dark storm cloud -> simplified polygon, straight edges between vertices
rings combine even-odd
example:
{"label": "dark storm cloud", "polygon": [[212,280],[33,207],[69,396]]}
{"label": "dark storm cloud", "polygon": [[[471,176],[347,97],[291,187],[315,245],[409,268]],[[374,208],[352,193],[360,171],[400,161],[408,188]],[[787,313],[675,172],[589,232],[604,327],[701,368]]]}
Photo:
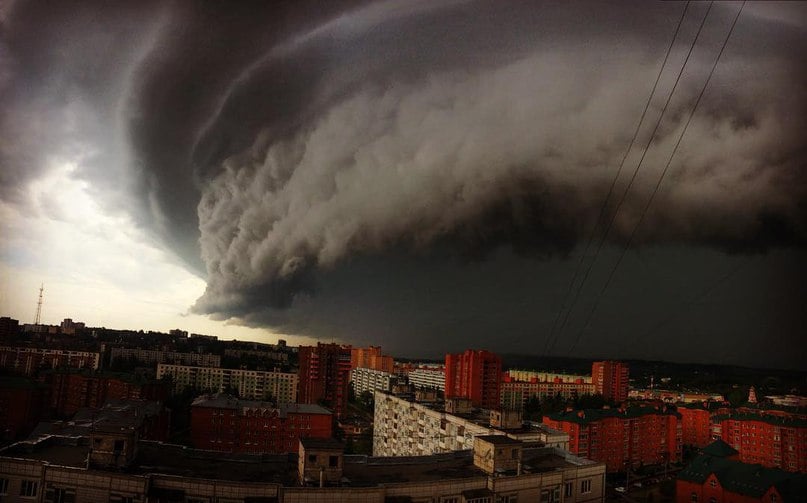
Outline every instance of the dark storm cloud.
{"label": "dark storm cloud", "polygon": [[[1,57],[0,198],[18,201],[20,188],[55,158],[80,160],[81,173],[107,194],[109,209],[124,206],[190,264],[207,270],[208,287],[193,309],[220,319],[356,340],[387,322],[359,307],[353,318],[327,315],[342,291],[346,302],[362,303],[361,284],[385,281],[383,273],[349,274],[365,260],[395,269],[408,255],[438,278],[449,264],[499,265],[506,272],[528,255],[557,265],[588,233],[629,140],[684,5],[672,3],[584,3],[387,1],[374,3],[352,2],[86,4],[74,9],[21,1],[5,9]],[[636,238],[636,244],[680,244],[744,252],[805,243],[805,74],[802,61],[807,39],[804,7],[748,4],[666,180]],[[615,220],[611,241],[623,242],[632,230],[712,64],[738,4],[716,4],[627,201]],[[416,297],[391,301],[399,309],[385,312],[404,328],[388,331],[390,338],[400,338],[412,310],[422,313],[421,334],[437,334],[442,305],[453,312],[454,300]],[[707,5],[692,3],[648,118],[655,120]],[[485,291],[496,290],[509,306],[534,289],[555,297],[564,286],[540,284],[494,289],[492,278],[481,275],[475,299],[484,313]],[[527,335],[536,322],[511,312],[511,325]],[[641,152],[635,147],[617,189],[623,188]],[[646,144],[652,127],[646,124],[636,145]],[[501,258],[499,247],[510,247],[519,258]],[[450,326],[455,333],[471,323],[488,326],[476,319]],[[424,281],[423,288],[434,290],[438,282]]]}

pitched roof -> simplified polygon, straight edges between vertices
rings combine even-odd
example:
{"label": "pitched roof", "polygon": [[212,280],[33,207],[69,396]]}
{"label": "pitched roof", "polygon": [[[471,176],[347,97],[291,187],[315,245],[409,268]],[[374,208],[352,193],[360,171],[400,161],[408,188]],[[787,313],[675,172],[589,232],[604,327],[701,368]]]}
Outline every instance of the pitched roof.
{"label": "pitched roof", "polygon": [[733,448],[728,444],[721,439],[718,439],[711,443],[707,446],[701,450],[701,453],[716,457],[723,457],[727,458],[738,454],[738,451]]}
{"label": "pitched roof", "polygon": [[714,449],[710,449],[717,441],[706,448],[685,468],[678,474],[678,478],[684,480],[702,484],[713,474],[724,489],[737,494],[755,497],[761,497],[773,486],[787,502],[787,496],[794,496],[807,494],[807,474],[787,472],[779,469],[767,468],[757,464],[747,464],[721,456],[710,455],[707,451],[727,452],[725,448],[718,444]]}

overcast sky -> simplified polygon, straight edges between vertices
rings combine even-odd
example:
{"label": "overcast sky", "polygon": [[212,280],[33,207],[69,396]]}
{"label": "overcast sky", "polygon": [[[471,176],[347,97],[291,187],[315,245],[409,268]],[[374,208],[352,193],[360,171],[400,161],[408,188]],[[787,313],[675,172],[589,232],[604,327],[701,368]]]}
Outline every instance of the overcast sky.
{"label": "overcast sky", "polygon": [[[807,6],[795,3],[717,3],[406,1],[206,3],[174,2],[0,2],[0,313],[32,322],[40,283],[45,283],[44,322],[55,323],[66,317],[115,328],[182,329],[230,338],[298,343],[320,340],[381,345],[394,355],[432,357],[473,346],[509,352],[589,357],[642,358],[804,368],[807,325],[807,126]],[[601,221],[599,209],[614,184]]]}

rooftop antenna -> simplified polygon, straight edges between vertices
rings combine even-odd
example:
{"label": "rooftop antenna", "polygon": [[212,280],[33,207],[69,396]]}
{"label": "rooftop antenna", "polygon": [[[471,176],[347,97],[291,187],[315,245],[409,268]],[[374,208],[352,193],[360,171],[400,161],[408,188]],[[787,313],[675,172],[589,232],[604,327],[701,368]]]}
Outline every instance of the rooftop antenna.
{"label": "rooftop antenna", "polygon": [[35,321],[35,325],[40,325],[41,319],[41,311],[43,300],[43,294],[44,286],[45,285],[41,284],[39,292]]}

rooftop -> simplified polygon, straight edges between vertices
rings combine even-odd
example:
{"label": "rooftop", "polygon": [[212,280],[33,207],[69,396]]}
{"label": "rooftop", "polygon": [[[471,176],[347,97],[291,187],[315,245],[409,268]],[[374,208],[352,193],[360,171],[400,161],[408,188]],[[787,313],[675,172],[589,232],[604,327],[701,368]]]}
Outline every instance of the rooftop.
{"label": "rooftop", "polygon": [[625,408],[593,409],[575,410],[555,413],[548,416],[551,420],[557,421],[572,422],[580,424],[587,424],[591,422],[609,418],[635,418],[650,415],[680,415],[674,408],[662,406],[660,407],[645,407],[633,406]]}
{"label": "rooftop", "polygon": [[748,464],[722,457],[707,454],[705,449],[678,475],[680,479],[702,484],[713,474],[724,489],[739,494],[758,498],[765,494],[773,485],[785,501],[790,501],[789,496],[800,497],[807,494],[807,474],[792,473],[777,469],[764,467],[756,464]]}
{"label": "rooftop", "polygon": [[237,410],[252,409],[269,409],[278,410],[280,417],[286,417],[288,413],[297,414],[332,414],[331,410],[316,404],[308,404],[284,403],[277,406],[273,402],[253,400],[243,400],[226,393],[204,394],[193,400],[192,407],[198,407]]}
{"label": "rooftop", "polygon": [[28,437],[32,439],[57,434],[63,436],[85,436],[93,432],[115,432],[127,429],[138,428],[146,417],[159,415],[163,408],[161,402],[132,399],[128,400],[110,400],[101,408],[80,408],[71,420],[63,421],[41,422]]}
{"label": "rooftop", "polygon": [[496,445],[518,445],[522,443],[521,441],[513,439],[503,435],[481,435],[474,437],[477,439]]}
{"label": "rooftop", "polygon": [[[140,441],[135,459],[123,472],[133,474],[160,474],[222,480],[273,483],[289,486],[297,486],[297,454],[264,455],[234,454],[193,449],[182,446],[150,441]],[[344,456],[343,473],[347,485],[359,487],[373,487],[381,484],[432,481],[487,476],[474,466],[472,451],[467,450],[428,456],[400,457],[374,457],[359,455]],[[16,443],[0,451],[0,456],[45,461],[52,464],[82,468],[86,466],[89,446],[86,438],[53,435],[30,441]],[[523,449],[523,473],[538,473],[595,463],[552,448]],[[304,444],[335,446],[334,441],[305,439]]]}

